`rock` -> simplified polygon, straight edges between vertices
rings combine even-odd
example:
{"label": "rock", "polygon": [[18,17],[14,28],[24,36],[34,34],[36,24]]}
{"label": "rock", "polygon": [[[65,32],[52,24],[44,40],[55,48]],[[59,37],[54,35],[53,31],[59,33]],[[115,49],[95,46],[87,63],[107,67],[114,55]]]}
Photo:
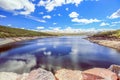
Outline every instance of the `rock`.
{"label": "rock", "polygon": [[82,73],[83,80],[103,80],[105,78],[102,78],[102,77],[91,74],[87,73]]}
{"label": "rock", "polygon": [[[101,80],[117,80],[117,75],[111,71],[107,69],[101,68],[95,68],[87,70],[86,70],[81,73],[86,73],[98,76],[104,79]],[[99,79],[98,78],[98,80],[99,80]]]}
{"label": "rock", "polygon": [[75,70],[69,70],[65,69],[61,69],[57,71],[55,75],[56,79],[59,80],[82,80],[82,76],[81,71]]}
{"label": "rock", "polygon": [[109,71],[110,70],[115,73],[116,73],[119,79],[120,80],[120,66],[118,65],[112,65],[109,67]]}
{"label": "rock", "polygon": [[35,70],[34,70],[29,73],[29,75],[24,79],[27,80],[55,80],[55,79],[54,75],[50,72],[40,68]]}
{"label": "rock", "polygon": [[0,72],[0,80],[16,80],[17,78],[18,76],[19,78],[19,75],[15,73],[11,72]]}
{"label": "rock", "polygon": [[30,74],[26,73],[23,73],[23,74],[19,76],[16,80],[25,80],[28,76]]}

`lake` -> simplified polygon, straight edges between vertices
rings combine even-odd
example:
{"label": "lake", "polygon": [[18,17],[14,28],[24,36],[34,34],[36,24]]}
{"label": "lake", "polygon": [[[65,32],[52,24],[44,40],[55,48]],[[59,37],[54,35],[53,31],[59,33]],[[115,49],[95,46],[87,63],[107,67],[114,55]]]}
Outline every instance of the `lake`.
{"label": "lake", "polygon": [[61,37],[42,38],[39,39],[17,42],[0,47],[0,71],[10,71],[18,73],[29,72],[33,69],[38,68],[40,67],[53,72],[59,69],[64,68],[68,69],[85,70],[90,68],[97,67],[107,68],[112,64],[116,64],[120,65],[120,52],[117,51],[113,49],[106,47],[94,43],[88,42],[90,41],[83,39],[86,37],[84,36],[63,36]]}

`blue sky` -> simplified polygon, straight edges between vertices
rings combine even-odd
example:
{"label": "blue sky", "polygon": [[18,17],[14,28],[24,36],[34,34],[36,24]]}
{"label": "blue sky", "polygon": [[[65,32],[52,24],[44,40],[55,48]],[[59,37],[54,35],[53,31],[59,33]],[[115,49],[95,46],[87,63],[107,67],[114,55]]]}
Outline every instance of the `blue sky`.
{"label": "blue sky", "polygon": [[4,25],[9,26],[20,28],[36,30],[58,30],[69,30],[67,31],[79,29],[80,30],[86,30],[113,29],[120,29],[120,0],[0,0],[0,25]]}

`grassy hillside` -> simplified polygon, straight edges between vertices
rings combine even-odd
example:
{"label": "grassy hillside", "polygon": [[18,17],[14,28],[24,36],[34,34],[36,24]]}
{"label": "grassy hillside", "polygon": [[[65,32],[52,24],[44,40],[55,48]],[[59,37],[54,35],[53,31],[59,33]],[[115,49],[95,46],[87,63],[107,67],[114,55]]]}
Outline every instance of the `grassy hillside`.
{"label": "grassy hillside", "polygon": [[94,37],[100,37],[113,38],[120,38],[120,30],[115,30],[117,31],[110,31],[99,33],[92,36]]}
{"label": "grassy hillside", "polygon": [[40,32],[33,31],[21,29],[16,28],[12,28],[4,26],[1,26],[0,24],[0,38],[13,37],[27,37],[40,36],[52,36],[52,34],[51,34]]}

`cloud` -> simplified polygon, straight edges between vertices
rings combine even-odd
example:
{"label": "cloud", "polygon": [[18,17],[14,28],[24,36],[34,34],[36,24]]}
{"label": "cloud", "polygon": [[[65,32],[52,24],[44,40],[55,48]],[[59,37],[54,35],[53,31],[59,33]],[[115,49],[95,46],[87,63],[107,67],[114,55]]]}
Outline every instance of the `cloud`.
{"label": "cloud", "polygon": [[50,15],[46,15],[42,17],[45,19],[50,19],[52,17]]}
{"label": "cloud", "polygon": [[120,9],[119,9],[110,16],[107,17],[110,19],[120,18]]}
{"label": "cloud", "polygon": [[103,22],[99,25],[102,26],[109,26],[111,24]]}
{"label": "cloud", "polygon": [[112,22],[112,24],[120,24],[120,21],[115,21],[117,22]]}
{"label": "cloud", "polygon": [[12,26],[12,24],[8,24],[7,26]]}
{"label": "cloud", "polygon": [[75,18],[79,16],[80,15],[76,12],[71,12],[69,15],[70,18]]}
{"label": "cloud", "polygon": [[45,28],[43,26],[39,26],[38,28],[37,26],[37,30],[40,30]]}
{"label": "cloud", "polygon": [[64,9],[67,11],[69,11],[69,8]]}
{"label": "cloud", "polygon": [[25,16],[25,17],[38,22],[46,23],[46,21],[33,16],[29,15]]}
{"label": "cloud", "polygon": [[53,25],[56,25],[58,23],[53,23]]}
{"label": "cloud", "polygon": [[58,14],[58,16],[61,16],[61,14]]}
{"label": "cloud", "polygon": [[26,0],[0,0],[0,8],[2,8],[2,9],[7,11],[12,12],[15,14],[20,14],[25,15],[32,14],[30,13],[34,12],[35,8],[35,4],[32,3],[32,1]]}
{"label": "cloud", "polygon": [[69,26],[64,29],[61,29],[61,27],[51,28],[51,30],[43,30],[43,32],[50,32],[63,33],[86,33],[84,32],[94,33],[102,31],[109,31],[116,30],[111,28],[107,29],[105,28],[97,29],[93,28],[89,28],[85,29],[87,28],[83,29],[78,28],[80,29],[76,28],[78,29],[76,29]]}
{"label": "cloud", "polygon": [[81,23],[86,24],[88,24],[96,22],[100,22],[102,20],[94,19],[83,19],[73,18],[72,21],[73,22]]}
{"label": "cloud", "polygon": [[61,27],[57,27],[52,29],[55,31],[59,31]]}
{"label": "cloud", "polygon": [[112,26],[118,26],[120,23],[120,21],[114,21],[116,22],[112,22],[111,25]]}
{"label": "cloud", "polygon": [[4,15],[0,15],[0,18],[6,18],[6,16]]}
{"label": "cloud", "polygon": [[39,14],[43,15],[45,13],[43,12],[39,12]]}
{"label": "cloud", "polygon": [[64,9],[67,11],[70,9],[68,8]]}
{"label": "cloud", "polygon": [[84,19],[86,18],[81,19],[77,18],[79,17],[79,14],[76,12],[71,12],[69,15],[70,19],[71,18],[73,19],[70,21],[74,22],[86,24],[88,24],[96,22],[100,22],[100,20],[96,19]]}
{"label": "cloud", "polygon": [[84,0],[40,0],[40,3],[39,1],[38,6],[44,6],[47,11],[49,12],[53,10],[54,10],[55,7],[61,6],[67,4],[75,4],[77,6]]}

